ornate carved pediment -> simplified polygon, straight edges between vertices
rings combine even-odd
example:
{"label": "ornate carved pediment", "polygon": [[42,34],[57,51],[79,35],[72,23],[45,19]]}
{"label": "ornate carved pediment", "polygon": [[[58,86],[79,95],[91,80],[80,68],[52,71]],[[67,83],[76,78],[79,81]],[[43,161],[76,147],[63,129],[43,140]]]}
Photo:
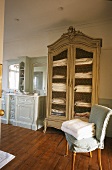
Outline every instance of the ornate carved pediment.
{"label": "ornate carved pediment", "polygon": [[99,46],[102,46],[102,39],[96,38],[94,38],[90,37],[78,30],[79,31],[74,30],[76,29],[72,27],[74,26],[70,26],[68,29],[68,32],[63,34],[61,37],[61,38],[65,38],[63,39],[68,38],[70,42],[73,42],[76,36],[77,37],[83,37],[83,39],[84,39],[91,42],[94,46],[97,46],[99,43]]}
{"label": "ornate carved pediment", "polygon": [[70,40],[75,39],[73,38],[77,35],[84,35],[82,32],[74,30],[76,29],[72,27],[74,26],[70,26],[68,29],[68,32],[63,34],[62,37],[69,37]]}
{"label": "ornate carved pediment", "polygon": [[80,31],[76,31],[74,27],[72,26],[69,27],[67,32],[62,34],[62,36],[54,43],[47,47],[49,47],[49,52],[55,48],[55,49],[61,45],[63,44],[67,44],[72,43],[70,44],[76,43],[85,44],[87,47],[88,45],[94,47],[100,46],[101,48],[102,44],[102,39],[98,38],[93,38],[89,36],[88,36]]}

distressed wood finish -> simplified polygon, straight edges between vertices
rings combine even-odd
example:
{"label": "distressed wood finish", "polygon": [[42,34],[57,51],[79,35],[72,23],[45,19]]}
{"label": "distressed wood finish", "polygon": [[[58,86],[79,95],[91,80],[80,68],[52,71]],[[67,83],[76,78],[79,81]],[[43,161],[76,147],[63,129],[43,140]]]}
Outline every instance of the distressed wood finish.
{"label": "distressed wood finish", "polygon": [[[68,120],[73,119],[75,113],[85,113],[90,112],[91,106],[89,107],[89,111],[88,112],[88,108],[84,108],[81,112],[82,106],[78,108],[75,104],[78,100],[83,101],[91,104],[92,105],[98,103],[98,99],[99,73],[99,66],[100,54],[102,43],[102,39],[92,38],[86,35],[79,31],[76,31],[73,27],[69,27],[68,32],[63,34],[57,41],[52,44],[48,46],[48,80],[47,101],[47,111],[46,118],[44,122],[44,132],[46,132],[47,127],[54,127],[58,129],[60,129],[62,122]],[[86,94],[85,94],[89,100],[89,103],[87,99],[84,98],[86,97],[81,95],[78,97],[75,96],[80,94],[76,94],[75,89],[74,87],[77,86],[77,82],[75,77],[76,67],[77,69],[76,63],[76,59],[81,59],[83,58],[88,58],[92,60],[92,64],[88,68],[84,67],[82,71],[82,65],[80,68],[79,72],[86,72],[85,71],[89,72],[88,69],[90,69],[92,73],[92,81],[91,79],[82,81],[85,83],[83,84],[81,81],[82,85],[88,84],[92,87],[92,92],[89,92],[88,97],[86,92]],[[58,84],[61,82],[66,86],[65,96],[63,91],[61,91],[61,92],[57,90],[57,97],[56,94],[56,90],[53,90],[53,83]],[[59,98],[63,97],[66,101],[65,106],[60,104],[60,105],[52,103],[53,98]],[[59,62],[63,59],[67,59],[66,68],[63,67],[58,65],[58,67],[53,65],[55,61]],[[65,76],[65,82],[63,78],[58,79],[54,81],[53,75],[58,75],[60,74]],[[62,112],[62,108],[64,110],[64,114],[57,114],[59,108]],[[53,108],[57,108],[57,112],[55,113],[51,110],[56,110]],[[66,73],[67,74],[61,73],[61,72],[62,68]],[[81,85],[79,82],[78,85]],[[63,57],[63,53],[65,54]]]}
{"label": "distressed wood finish", "polygon": [[[64,157],[64,156],[66,149],[66,142],[65,137],[62,131],[52,128],[48,128],[46,133],[44,135],[43,130],[44,129],[37,130],[39,131],[34,131],[20,127],[9,125],[2,124],[2,132],[1,137],[0,150],[2,150],[10,153],[16,156],[15,159],[2,168],[2,170],[71,170],[72,166],[72,154],[69,150],[69,152],[68,156]],[[76,159],[75,170],[99,170],[97,155],[97,151],[98,150],[92,151],[93,155],[91,159],[88,153],[82,154],[77,154]],[[102,164],[103,170],[111,170],[112,168],[112,138],[106,138],[105,143],[105,148],[102,152]]]}

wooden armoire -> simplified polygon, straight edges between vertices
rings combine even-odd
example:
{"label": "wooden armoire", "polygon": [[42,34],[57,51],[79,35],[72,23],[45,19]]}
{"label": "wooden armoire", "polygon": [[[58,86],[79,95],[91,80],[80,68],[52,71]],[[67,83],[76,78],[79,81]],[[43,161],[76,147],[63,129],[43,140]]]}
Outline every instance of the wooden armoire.
{"label": "wooden armoire", "polygon": [[77,31],[71,26],[70,26],[67,33],[65,33],[56,41],[52,44],[48,46],[48,78],[47,101],[47,110],[46,117],[44,123],[44,133],[48,127],[52,127],[60,129],[62,122],[68,120],[72,119],[77,118],[85,119],[89,117],[90,110],[92,105],[98,103],[98,99],[99,77],[99,69],[100,55],[102,43],[102,39],[98,38],[92,38],[86,35],[79,31]]}

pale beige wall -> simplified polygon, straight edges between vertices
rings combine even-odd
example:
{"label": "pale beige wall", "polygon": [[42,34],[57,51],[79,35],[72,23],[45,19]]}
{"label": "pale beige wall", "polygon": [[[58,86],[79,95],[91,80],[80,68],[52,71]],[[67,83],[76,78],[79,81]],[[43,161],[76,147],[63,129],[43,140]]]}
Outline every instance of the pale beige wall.
{"label": "pale beige wall", "polygon": [[106,50],[106,49],[103,50],[102,48],[102,51],[100,63],[100,98],[105,99],[112,99],[112,49],[108,50],[110,49]]}

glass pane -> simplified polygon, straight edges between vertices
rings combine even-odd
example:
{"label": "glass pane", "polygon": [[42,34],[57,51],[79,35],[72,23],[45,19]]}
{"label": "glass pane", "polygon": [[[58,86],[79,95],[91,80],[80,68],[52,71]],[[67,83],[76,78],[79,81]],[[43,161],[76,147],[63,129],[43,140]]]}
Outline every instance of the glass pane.
{"label": "glass pane", "polygon": [[51,111],[51,115],[64,116],[66,116],[66,92],[67,88],[66,90],[67,73],[67,50],[64,51],[59,54],[55,56],[53,56],[53,61],[52,78],[52,96]]}
{"label": "glass pane", "polygon": [[9,89],[13,89],[18,90],[19,84],[19,64],[12,64],[14,65],[10,65],[9,68]]}
{"label": "glass pane", "polygon": [[36,90],[42,90],[43,86],[43,72],[34,72],[33,86],[33,89]]}
{"label": "glass pane", "polygon": [[92,90],[92,77],[93,59],[93,53],[91,52],[89,52],[79,48],[77,48],[76,51],[75,70],[75,78],[74,83],[75,81],[74,94],[74,109],[75,117],[85,117],[85,118],[89,117],[90,112],[91,108],[91,104]]}

